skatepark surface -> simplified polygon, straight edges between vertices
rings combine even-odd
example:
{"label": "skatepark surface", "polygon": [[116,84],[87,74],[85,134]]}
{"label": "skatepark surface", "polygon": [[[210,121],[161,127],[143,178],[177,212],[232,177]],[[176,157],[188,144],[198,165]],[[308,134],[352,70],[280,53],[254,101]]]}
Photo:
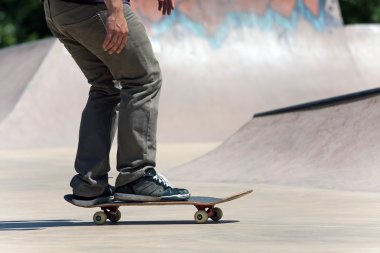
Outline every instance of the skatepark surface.
{"label": "skatepark surface", "polygon": [[[224,213],[224,218],[220,223],[194,224],[193,215],[196,210],[191,206],[143,207],[121,208],[123,219],[116,225],[108,224],[100,226],[93,225],[92,216],[96,209],[77,208],[65,202],[62,196],[68,192],[67,184],[73,173],[67,169],[72,163],[71,151],[63,150],[13,152],[1,152],[2,161],[0,169],[7,172],[1,174],[0,181],[3,189],[0,193],[3,206],[0,211],[0,252],[7,252],[119,252],[232,252],[321,252],[339,252],[346,253],[369,252],[379,252],[380,220],[378,213],[380,206],[380,194],[376,193],[329,190],[312,188],[257,184],[242,182],[229,182],[225,183],[209,182],[174,181],[173,184],[189,188],[194,195],[226,196],[247,189],[254,188],[254,193],[243,198],[220,205]],[[169,148],[174,154],[176,149]]]}
{"label": "skatepark surface", "polygon": [[[376,88],[380,83],[379,60],[379,25],[343,26],[337,0],[252,1],[248,0],[195,0],[177,1],[176,14],[163,18],[155,12],[154,2],[134,0],[132,6],[145,23],[164,75],[164,84],[161,98],[157,158],[158,169],[176,186],[188,188],[193,195],[227,196],[254,188],[253,194],[218,206],[224,210],[223,219],[218,223],[194,224],[193,215],[196,209],[190,206],[121,207],[122,217],[118,224],[93,225],[92,216],[97,209],[76,208],[63,200],[63,196],[70,192],[69,182],[74,173],[73,167],[80,115],[86,100],[88,84],[63,46],[53,38],[0,50],[0,116],[0,196],[3,206],[0,210],[0,253],[29,252],[192,252],[345,253],[380,252],[380,174],[377,168],[379,162],[380,90]],[[116,146],[112,147],[110,156],[112,168],[115,168]],[[115,170],[110,173],[111,183],[117,177]]]}

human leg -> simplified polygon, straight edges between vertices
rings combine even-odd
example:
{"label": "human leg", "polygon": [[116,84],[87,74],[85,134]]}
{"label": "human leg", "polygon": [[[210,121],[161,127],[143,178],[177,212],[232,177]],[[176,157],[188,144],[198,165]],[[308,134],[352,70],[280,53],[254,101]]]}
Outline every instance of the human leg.
{"label": "human leg", "polygon": [[[114,86],[113,77],[105,64],[95,55],[82,44],[73,37],[66,31],[79,28],[75,26],[77,20],[75,18],[84,19],[79,15],[72,15],[72,9],[59,8],[53,0],[48,2],[54,2],[52,6],[45,6],[54,14],[47,17],[47,22],[52,32],[64,45],[70,53],[86,77],[91,86],[87,103],[82,113],[77,154],[75,161],[75,168],[78,174],[74,176],[71,182],[74,195],[82,198],[86,201],[103,194],[110,195],[110,191],[108,185],[108,171],[110,170],[109,159],[109,153],[111,146],[114,133],[116,129],[116,107],[120,100],[120,90]],[[83,14],[91,17],[91,13]],[[62,7],[71,7],[65,5]]]}
{"label": "human leg", "polygon": [[[190,194],[187,190],[175,188],[171,187],[163,176],[157,173],[155,169],[156,139],[158,108],[159,97],[162,80],[159,64],[154,56],[152,48],[144,27],[141,22],[128,6],[125,7],[125,14],[129,28],[128,42],[126,47],[117,57],[126,65],[122,66],[110,62],[108,66],[115,77],[120,81],[121,91],[120,113],[119,118],[117,170],[120,172],[116,182],[116,189],[115,198],[122,200],[146,201],[171,200],[180,200],[189,198]],[[108,62],[109,57],[104,57],[104,62]]]}

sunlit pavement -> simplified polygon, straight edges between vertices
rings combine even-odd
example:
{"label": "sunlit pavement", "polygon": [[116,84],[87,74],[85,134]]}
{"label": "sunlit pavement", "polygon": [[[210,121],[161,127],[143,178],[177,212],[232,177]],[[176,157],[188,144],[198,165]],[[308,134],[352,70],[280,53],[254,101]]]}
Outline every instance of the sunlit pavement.
{"label": "sunlit pavement", "polygon": [[[224,183],[190,182],[185,179],[172,184],[190,189],[193,195],[227,196],[248,189],[254,189],[253,194],[237,200],[219,205],[224,211],[224,218],[218,223],[210,222],[200,225],[194,223],[193,215],[196,210],[191,206],[121,207],[122,217],[120,223],[98,226],[93,224],[92,215],[98,209],[87,209],[71,206],[63,200],[63,195],[69,192],[68,183],[73,173],[72,166],[74,149],[53,149],[49,150],[23,150],[1,151],[0,178],[2,207],[0,213],[0,252],[154,252],[319,252],[353,252],[380,252],[380,194],[372,193],[313,189],[268,185],[256,185],[249,183]],[[175,165],[190,159],[213,148],[216,143],[202,144],[195,148],[196,144],[185,144],[179,149],[180,144],[164,144],[158,158],[163,165],[168,164]]]}

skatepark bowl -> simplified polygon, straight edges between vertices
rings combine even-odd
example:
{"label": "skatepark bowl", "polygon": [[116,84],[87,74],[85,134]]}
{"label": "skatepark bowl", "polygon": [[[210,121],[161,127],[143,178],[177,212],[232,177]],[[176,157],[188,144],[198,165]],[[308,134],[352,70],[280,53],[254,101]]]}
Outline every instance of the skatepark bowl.
{"label": "skatepark bowl", "polygon": [[[202,0],[177,0],[175,13],[165,18],[157,13],[155,1],[133,0],[131,5],[144,23],[163,72],[164,82],[161,95],[158,137],[157,169],[169,179],[173,185],[188,188],[194,197],[204,195],[223,198],[253,188],[253,193],[232,201],[220,204],[224,214],[219,222],[208,221],[197,225],[193,218],[196,208],[187,205],[165,206],[121,206],[122,219],[117,223],[108,222],[98,227],[91,218],[96,209],[79,208],[65,202],[63,196],[71,191],[69,183],[74,173],[73,167],[81,111],[86,101],[89,85],[63,46],[52,38],[0,49],[0,178],[2,207],[0,213],[0,253],[29,252],[186,252],[337,253],[380,252],[380,155],[380,90],[380,74],[378,70],[380,55],[380,25],[343,25],[338,1],[334,0]],[[117,148],[114,144],[110,153],[110,182],[116,179],[115,162]]]}

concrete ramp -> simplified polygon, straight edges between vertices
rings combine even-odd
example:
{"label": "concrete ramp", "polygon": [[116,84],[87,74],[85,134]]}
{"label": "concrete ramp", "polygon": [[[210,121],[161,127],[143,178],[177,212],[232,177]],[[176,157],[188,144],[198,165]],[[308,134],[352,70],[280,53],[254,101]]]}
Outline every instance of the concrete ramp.
{"label": "concrete ramp", "polygon": [[[146,25],[156,54],[161,64],[164,76],[158,131],[158,139],[162,142],[192,142],[221,141],[228,137],[250,118],[253,113],[376,87],[378,78],[374,69],[370,75],[365,72],[367,59],[371,54],[352,49],[362,43],[354,33],[350,38],[351,44],[347,44],[347,31],[342,25],[338,2],[323,0],[254,1],[242,0],[194,0],[178,1],[173,16],[163,17],[157,11],[156,1],[137,0],[132,2],[134,8]],[[0,116],[0,148],[71,146],[76,146],[81,112],[85,103],[89,86],[77,66],[61,44],[55,40],[48,41],[2,50],[1,54],[13,59],[27,59],[31,61],[22,72],[3,63],[0,68],[0,87],[7,87],[2,95],[7,98]],[[49,47],[44,47],[43,60],[31,51],[20,49],[37,47],[46,42]]]}
{"label": "concrete ramp", "polygon": [[375,85],[380,86],[380,72],[378,66],[378,59],[380,59],[380,25],[350,25],[345,27],[345,34],[346,42],[350,51],[352,58],[361,77],[364,83],[371,85]]}
{"label": "concrete ramp", "polygon": [[[52,147],[66,145],[75,145],[76,137],[79,131],[79,124],[81,111],[85,104],[87,98],[88,86],[83,75],[78,69],[70,55],[58,41],[54,39],[45,40],[45,44],[49,45],[47,54],[44,56],[43,61],[38,62],[32,67],[37,71],[31,72],[26,83],[22,87],[23,89],[15,95],[16,102],[13,106],[12,110],[3,121],[0,122],[0,148],[7,148],[32,147]],[[15,72],[13,76],[21,75],[24,73],[16,71],[17,67],[15,65]],[[34,47],[34,43],[25,46]],[[23,54],[23,58],[29,55]],[[1,86],[7,85],[1,82]],[[34,54],[29,57],[33,58]]]}
{"label": "concrete ramp", "polygon": [[156,8],[155,2],[134,1],[136,11],[145,22],[151,35],[152,41],[163,68],[165,84],[161,102],[160,139],[168,141],[204,141],[223,140],[235,131],[250,118],[252,113],[362,90],[374,87],[374,82],[366,82],[358,71],[347,44],[337,1],[251,1],[245,0],[225,1],[211,0],[207,1],[193,0],[191,1],[178,1],[176,10],[172,16],[164,18],[152,10]]}
{"label": "concrete ramp", "polygon": [[213,151],[194,161],[169,171],[170,178],[204,181],[245,182],[329,188],[358,191],[380,191],[380,158],[379,154],[380,150],[380,88],[359,93],[282,109],[257,115],[224,143]]}
{"label": "concrete ramp", "polygon": [[4,50],[0,50],[0,86],[1,90],[0,95],[0,123],[13,109],[22,95],[22,94],[39,68],[44,59],[50,50],[53,42],[52,40],[41,40],[41,41],[20,46],[11,47]]}

